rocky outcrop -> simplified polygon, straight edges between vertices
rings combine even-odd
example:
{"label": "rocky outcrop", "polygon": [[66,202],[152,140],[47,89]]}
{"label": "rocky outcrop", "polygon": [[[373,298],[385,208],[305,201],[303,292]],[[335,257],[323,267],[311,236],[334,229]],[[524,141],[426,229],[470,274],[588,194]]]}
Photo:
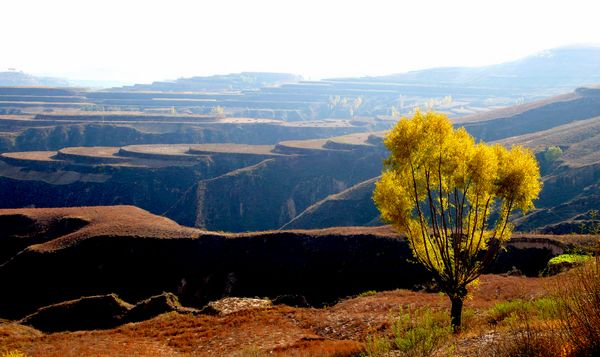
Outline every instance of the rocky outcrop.
{"label": "rocky outcrop", "polygon": [[203,309],[203,313],[213,314],[222,316],[245,310],[254,309],[262,309],[270,307],[273,305],[271,301],[267,299],[249,298],[228,297],[215,301],[209,302],[207,306]]}

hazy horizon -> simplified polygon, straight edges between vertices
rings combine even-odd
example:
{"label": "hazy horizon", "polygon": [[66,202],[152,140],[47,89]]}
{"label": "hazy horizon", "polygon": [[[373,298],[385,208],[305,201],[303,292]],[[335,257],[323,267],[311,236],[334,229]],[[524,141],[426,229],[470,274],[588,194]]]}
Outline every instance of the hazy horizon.
{"label": "hazy horizon", "polygon": [[494,2],[458,1],[451,2],[427,1],[403,4],[387,1],[360,2],[356,1],[302,2],[260,1],[246,2],[233,0],[207,3],[184,1],[157,2],[77,1],[61,0],[50,2],[27,0],[0,5],[6,16],[0,24],[5,50],[0,59],[0,72],[11,68],[28,73],[77,80],[118,81],[125,83],[142,83],[186,77],[233,73],[248,71],[294,73],[309,79],[332,77],[384,75],[436,67],[490,65],[518,59],[547,49],[576,45],[598,45],[600,40],[594,24],[597,5],[590,1],[546,2],[540,5],[515,1]]}

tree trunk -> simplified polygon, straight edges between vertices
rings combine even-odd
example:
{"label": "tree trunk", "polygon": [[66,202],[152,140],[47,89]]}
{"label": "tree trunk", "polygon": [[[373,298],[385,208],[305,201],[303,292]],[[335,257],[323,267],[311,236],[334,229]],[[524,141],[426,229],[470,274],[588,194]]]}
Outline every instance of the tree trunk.
{"label": "tree trunk", "polygon": [[462,312],[463,304],[463,299],[461,298],[450,298],[451,300],[451,323],[453,330],[454,333],[460,333],[461,329]]}

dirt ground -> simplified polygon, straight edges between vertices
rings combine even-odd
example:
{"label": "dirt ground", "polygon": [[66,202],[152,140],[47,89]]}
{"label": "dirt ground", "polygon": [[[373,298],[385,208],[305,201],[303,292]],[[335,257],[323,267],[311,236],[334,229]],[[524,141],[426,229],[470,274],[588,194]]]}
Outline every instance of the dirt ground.
{"label": "dirt ground", "polygon": [[[250,356],[254,355],[309,356],[347,356],[361,354],[367,336],[389,328],[390,319],[402,308],[427,306],[433,309],[445,309],[449,307],[448,299],[440,293],[417,292],[405,290],[371,292],[358,297],[345,299],[333,306],[322,308],[297,308],[281,305],[243,310],[224,315],[200,315],[168,313],[143,322],[126,324],[114,329],[45,334],[32,328],[7,321],[0,324],[0,350],[20,350],[31,356]],[[530,299],[543,296],[557,283],[556,277],[544,278],[531,278],[495,275],[484,275],[464,306],[476,314],[499,302],[514,299]],[[466,334],[464,345],[479,337]]]}

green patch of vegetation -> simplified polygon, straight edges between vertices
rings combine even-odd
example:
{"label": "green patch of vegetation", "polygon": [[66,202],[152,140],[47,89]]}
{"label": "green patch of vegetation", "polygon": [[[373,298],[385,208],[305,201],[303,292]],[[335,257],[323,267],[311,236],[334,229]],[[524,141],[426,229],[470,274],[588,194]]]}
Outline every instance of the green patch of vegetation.
{"label": "green patch of vegetation", "polygon": [[549,146],[544,152],[544,158],[547,162],[551,163],[556,161],[561,158],[563,154],[563,150],[558,146]]}
{"label": "green patch of vegetation", "polygon": [[388,338],[381,336],[373,335],[369,335],[371,336],[367,336],[365,343],[365,353],[362,355],[372,357],[385,355],[387,353],[392,350],[392,342]]}
{"label": "green patch of vegetation", "polygon": [[392,350],[397,353],[394,355],[409,356],[426,356],[430,355],[452,336],[452,329],[448,319],[447,312],[434,310],[425,307],[412,310],[408,308],[400,312],[398,316],[394,318],[391,324],[392,337],[376,336],[368,336],[365,342],[366,348],[365,356],[380,356]]}
{"label": "green patch of vegetation", "polygon": [[545,271],[546,275],[554,275],[567,270],[571,269],[575,267],[580,266],[593,257],[589,255],[581,254],[574,254],[565,254],[559,255],[549,260]]}
{"label": "green patch of vegetation", "polygon": [[400,315],[392,325],[392,330],[394,334],[394,343],[397,349],[404,354],[412,356],[425,356],[429,355],[444,342],[447,340],[452,333],[452,329],[446,313],[442,311],[434,311],[427,308],[423,308],[413,311],[407,310],[407,312]]}
{"label": "green patch of vegetation", "polygon": [[552,297],[544,297],[539,299],[531,300],[517,299],[498,303],[491,308],[488,313],[488,322],[492,324],[497,324],[506,321],[510,322],[523,316],[531,318],[535,317],[542,320],[546,320],[556,318],[560,315],[558,312],[560,301]]}
{"label": "green patch of vegetation", "polygon": [[366,291],[359,294],[358,297],[364,297],[371,296],[377,294],[377,291],[373,290],[368,290],[370,291]]}
{"label": "green patch of vegetation", "polygon": [[591,256],[587,255],[577,254],[563,254],[555,257],[551,259],[548,263],[549,265],[558,264],[568,263],[575,264],[581,264],[590,259],[591,259]]}

